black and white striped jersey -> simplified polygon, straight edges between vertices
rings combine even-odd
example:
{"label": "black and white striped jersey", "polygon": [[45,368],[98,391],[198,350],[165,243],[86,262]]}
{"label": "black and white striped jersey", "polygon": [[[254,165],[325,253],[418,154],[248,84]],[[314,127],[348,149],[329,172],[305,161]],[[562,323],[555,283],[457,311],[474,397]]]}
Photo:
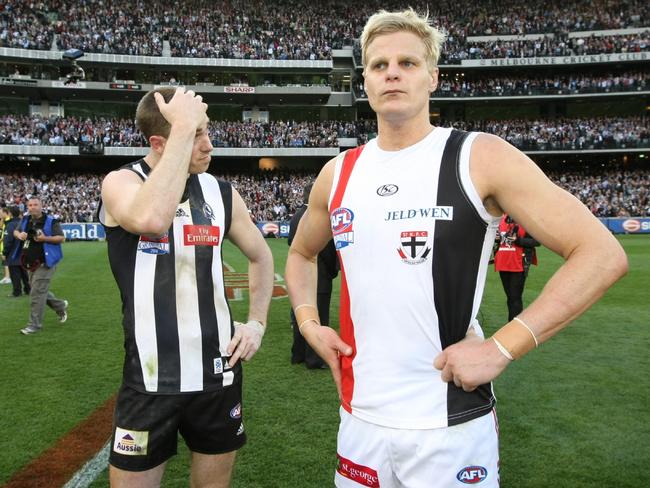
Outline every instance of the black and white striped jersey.
{"label": "black and white striped jersey", "polygon": [[[222,243],[229,230],[232,211],[232,189],[230,184],[205,173],[189,176],[183,197],[178,205],[173,223],[166,234],[156,237],[135,235],[119,227],[106,227],[100,209],[100,219],[106,228],[109,262],[121,294],[125,343],[124,383],[139,391],[163,394],[219,390],[241,380],[241,365],[230,368],[226,351],[233,333],[233,324],[225,290],[222,257]],[[122,167],[134,171],[145,181],[151,170],[143,159]]]}

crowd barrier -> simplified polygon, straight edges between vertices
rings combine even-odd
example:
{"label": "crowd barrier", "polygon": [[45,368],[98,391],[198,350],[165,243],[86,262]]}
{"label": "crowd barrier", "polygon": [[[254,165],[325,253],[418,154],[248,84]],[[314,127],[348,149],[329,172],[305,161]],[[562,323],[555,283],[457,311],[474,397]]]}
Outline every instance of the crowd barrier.
{"label": "crowd barrier", "polygon": [[[613,234],[643,234],[650,233],[650,217],[625,217],[623,218],[601,218],[599,219]],[[62,226],[66,240],[105,240],[105,232],[103,226],[98,223],[64,223]],[[256,223],[258,228],[264,237],[286,238],[289,234],[289,222],[285,221],[266,221]]]}

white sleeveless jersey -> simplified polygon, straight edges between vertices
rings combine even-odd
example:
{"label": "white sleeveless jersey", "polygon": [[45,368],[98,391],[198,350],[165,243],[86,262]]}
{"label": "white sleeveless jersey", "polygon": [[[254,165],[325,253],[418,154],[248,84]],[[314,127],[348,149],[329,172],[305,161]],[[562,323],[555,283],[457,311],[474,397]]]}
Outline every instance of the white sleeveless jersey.
{"label": "white sleeveless jersey", "polygon": [[407,149],[391,152],[380,150],[375,139],[365,145],[342,154],[337,161],[329,205],[332,229],[342,269],[340,322],[342,339],[354,347],[353,356],[341,359],[342,373],[343,409],[366,421],[390,427],[409,429],[429,429],[462,423],[490,412],[495,402],[491,384],[482,385],[471,394],[441,380],[440,372],[433,367],[434,359],[444,348],[461,340],[471,324],[482,334],[476,319],[485,282],[487,266],[499,219],[488,215],[469,176],[469,157],[471,144],[477,134],[436,127],[426,138]]}

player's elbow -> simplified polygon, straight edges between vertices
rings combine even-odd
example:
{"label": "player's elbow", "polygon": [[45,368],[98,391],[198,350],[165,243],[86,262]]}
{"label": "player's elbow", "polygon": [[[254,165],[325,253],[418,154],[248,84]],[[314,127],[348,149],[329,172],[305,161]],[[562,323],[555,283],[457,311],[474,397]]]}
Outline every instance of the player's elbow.
{"label": "player's elbow", "polygon": [[629,267],[628,258],[621,246],[619,244],[618,248],[614,254],[611,259],[612,263],[610,272],[615,282],[627,274]]}
{"label": "player's elbow", "polygon": [[601,249],[601,254],[595,265],[600,268],[600,276],[606,281],[608,286],[610,286],[623,277],[628,272],[628,259],[622,247],[613,236],[609,244]]}
{"label": "player's elbow", "polygon": [[167,232],[171,224],[171,220],[165,219],[159,214],[153,213],[149,214],[142,212],[134,218],[128,220],[128,222],[120,223],[122,227],[123,227],[130,232],[140,235],[160,236]]}
{"label": "player's elbow", "polygon": [[265,269],[269,269],[273,270],[274,263],[273,262],[273,256],[271,251],[268,245],[262,240],[260,245],[256,251],[255,255],[250,258],[250,262],[253,264],[257,264],[264,267]]}

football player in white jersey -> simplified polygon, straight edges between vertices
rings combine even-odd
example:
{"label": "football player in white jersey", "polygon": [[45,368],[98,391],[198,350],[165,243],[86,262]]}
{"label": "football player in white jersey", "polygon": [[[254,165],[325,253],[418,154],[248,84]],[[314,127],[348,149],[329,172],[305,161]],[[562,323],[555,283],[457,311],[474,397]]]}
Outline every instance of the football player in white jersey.
{"label": "football player in white jersey", "polygon": [[[481,482],[481,486],[498,486],[498,441],[493,408],[464,423],[454,424],[450,415],[448,425],[437,428],[395,429],[384,420],[374,423],[360,408],[356,410],[354,385],[346,385],[346,368],[351,371],[364,352],[364,336],[340,329],[346,343],[333,328],[321,327],[316,307],[316,256],[330,239],[339,237],[339,256],[344,279],[349,249],[365,245],[350,232],[353,218],[355,226],[361,217],[339,203],[345,191],[346,164],[342,155],[326,163],[315,183],[309,203],[288,255],[286,274],[290,297],[302,335],[330,366],[342,403],[338,448],[339,463],[335,479],[337,487],[375,486],[388,487],[442,487]],[[538,297],[517,317],[503,326],[492,337],[484,338],[479,326],[467,322],[467,336],[431,352],[430,374],[459,392],[472,392],[499,376],[510,364],[559,332],[600,298],[627,270],[627,258],[618,242],[581,202],[549,181],[527,156],[497,136],[474,133],[467,157],[468,177],[487,228],[506,211],[547,247],[566,260],[548,282]],[[429,120],[429,97],[438,85],[438,61],[444,36],[429,24],[429,20],[410,9],[402,12],[380,12],[369,18],[361,38],[364,85],[370,104],[377,116],[378,135],[358,157],[358,166],[371,147],[393,153],[398,165],[400,154],[425,140],[436,129]],[[350,302],[362,296],[364,308],[348,304],[355,329],[365,327],[363,313],[373,308],[372,298],[350,287]],[[361,368],[370,378],[352,377],[361,384],[382,384],[381,373]],[[403,299],[405,321],[413,307],[423,307]],[[484,459],[457,466],[454,459]],[[394,212],[387,217],[408,217],[407,213]],[[366,239],[367,246],[378,246],[379,240]],[[383,362],[396,360],[388,353]],[[463,240],[463,234],[446,238]],[[370,323],[365,330],[376,333]],[[387,306],[378,300],[374,307]],[[414,402],[421,393],[415,391]]]}

